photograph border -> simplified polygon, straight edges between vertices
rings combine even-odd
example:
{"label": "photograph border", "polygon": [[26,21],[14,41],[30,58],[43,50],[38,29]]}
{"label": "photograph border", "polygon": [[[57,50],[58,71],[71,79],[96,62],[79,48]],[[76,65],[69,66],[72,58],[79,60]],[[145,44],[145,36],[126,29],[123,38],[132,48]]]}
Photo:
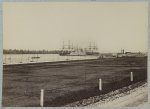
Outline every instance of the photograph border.
{"label": "photograph border", "polygon": [[149,13],[150,15],[150,8],[149,6],[150,0],[0,0],[0,85],[1,83],[0,88],[0,106],[1,108],[10,109],[21,109],[25,108],[26,109],[26,108],[31,109],[35,109],[39,108],[37,109],[43,108],[41,109],[45,108],[43,109],[61,108],[63,109],[70,108],[77,108],[75,107],[2,107],[2,91],[3,75],[3,13],[2,6],[3,2],[144,2],[142,1],[148,2],[148,29],[147,27],[148,35],[148,43],[147,41],[148,51],[147,49],[148,53],[147,70],[147,74],[148,74],[147,78],[148,86],[148,106],[146,107],[77,107],[78,109],[87,108],[99,109],[99,108],[103,109],[102,108],[120,109],[123,108],[130,109],[128,108],[142,109],[140,108],[145,109],[149,109],[150,107],[150,100],[149,102],[150,98],[150,23],[149,21],[150,17]]}

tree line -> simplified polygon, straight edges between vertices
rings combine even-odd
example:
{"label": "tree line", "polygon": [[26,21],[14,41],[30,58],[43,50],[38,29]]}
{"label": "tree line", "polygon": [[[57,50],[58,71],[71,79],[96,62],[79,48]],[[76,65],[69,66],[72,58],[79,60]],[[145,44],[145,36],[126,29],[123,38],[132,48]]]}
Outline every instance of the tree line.
{"label": "tree line", "polygon": [[44,50],[24,50],[20,49],[22,50],[12,49],[3,49],[3,54],[59,54],[60,52],[60,50],[50,50],[52,51]]}

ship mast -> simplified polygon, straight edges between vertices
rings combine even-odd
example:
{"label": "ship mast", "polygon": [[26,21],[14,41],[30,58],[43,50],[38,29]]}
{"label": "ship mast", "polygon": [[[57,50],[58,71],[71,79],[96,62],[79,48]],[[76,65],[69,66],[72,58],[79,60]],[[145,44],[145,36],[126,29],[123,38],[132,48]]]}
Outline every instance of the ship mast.
{"label": "ship mast", "polygon": [[64,50],[65,49],[64,40],[63,43],[62,50]]}
{"label": "ship mast", "polygon": [[94,42],[93,49],[95,52],[96,50],[96,44]]}
{"label": "ship mast", "polygon": [[73,42],[72,44],[72,47],[71,48],[73,52]]}
{"label": "ship mast", "polygon": [[70,43],[70,39],[68,42],[68,49],[70,52],[71,47]]}
{"label": "ship mast", "polygon": [[91,52],[91,43],[90,41],[89,49]]}

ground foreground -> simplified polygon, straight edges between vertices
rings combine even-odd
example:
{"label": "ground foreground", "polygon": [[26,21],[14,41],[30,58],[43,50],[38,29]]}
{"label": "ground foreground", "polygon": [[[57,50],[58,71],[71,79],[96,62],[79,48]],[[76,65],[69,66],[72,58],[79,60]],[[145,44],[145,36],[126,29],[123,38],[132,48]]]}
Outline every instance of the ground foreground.
{"label": "ground foreground", "polygon": [[[40,90],[44,88],[44,106],[48,107],[51,106],[64,106],[71,103],[85,99],[90,97],[102,95],[118,89],[147,79],[147,58],[117,58],[113,59],[103,59],[83,61],[74,61],[47,63],[43,63],[15,65],[4,65],[3,70],[3,93],[2,100],[3,98],[2,105],[5,107],[23,106],[30,107],[40,106]],[[99,82],[100,77],[102,80],[103,91],[99,91],[98,86]],[[130,72],[133,72],[134,76],[134,80],[132,83],[130,80]]]}

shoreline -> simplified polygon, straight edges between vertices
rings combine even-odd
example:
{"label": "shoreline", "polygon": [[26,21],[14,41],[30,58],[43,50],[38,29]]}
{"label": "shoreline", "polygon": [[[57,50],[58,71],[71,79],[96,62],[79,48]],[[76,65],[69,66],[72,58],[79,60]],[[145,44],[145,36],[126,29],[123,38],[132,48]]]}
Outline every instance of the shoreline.
{"label": "shoreline", "polygon": [[26,65],[39,64],[47,64],[45,63],[50,64],[58,64],[69,63],[82,62],[96,61],[97,60],[97,61],[101,59],[80,59],[82,60],[73,60],[59,61],[45,62],[37,62],[23,63],[9,64],[3,64],[3,66],[7,66],[20,65]]}

